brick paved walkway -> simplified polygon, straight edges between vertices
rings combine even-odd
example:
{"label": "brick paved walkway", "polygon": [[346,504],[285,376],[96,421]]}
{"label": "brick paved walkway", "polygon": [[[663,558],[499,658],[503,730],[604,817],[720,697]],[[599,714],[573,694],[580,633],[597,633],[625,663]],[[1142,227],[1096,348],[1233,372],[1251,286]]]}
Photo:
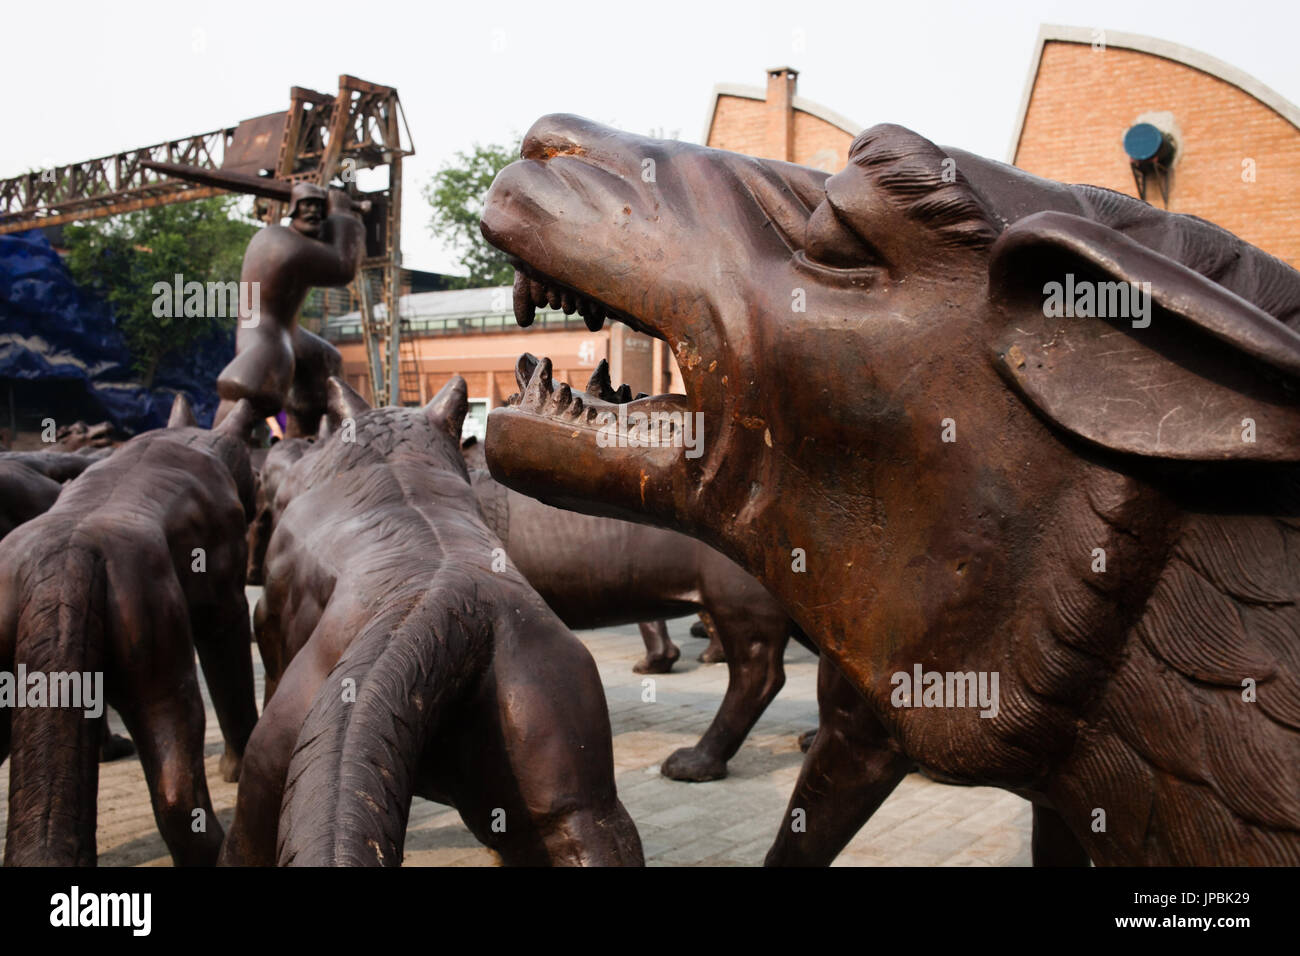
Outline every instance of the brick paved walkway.
{"label": "brick paved walkway", "polygon": [[[686,635],[690,619],[669,622],[670,632],[684,653],[674,673],[655,677],[656,702],[643,703],[641,677],[630,670],[643,651],[636,628],[579,634],[596,658],[606,690],[613,724],[617,780],[620,796],[639,829],[649,865],[760,865],[780,823],[801,762],[796,735],[816,725],[815,658],[795,644],[787,653],[787,684],[732,762],[727,779],[703,784],[680,783],[661,777],[657,765],[675,749],[693,744],[712,719],[726,685],[726,665],[703,665],[694,660],[705,644]],[[1026,801],[993,789],[947,787],[913,774],[906,779],[839,858],[836,865],[1029,865],[1030,810]],[[155,826],[139,762],[132,758],[101,767],[98,833],[100,866],[171,864]],[[405,865],[495,865],[497,859],[468,833],[454,810],[417,798],[411,812]],[[208,705],[207,769],[213,802],[223,825],[229,826],[237,788],[220,780],[216,767],[222,749],[215,718]],[[7,811],[8,763],[0,771],[0,853]],[[255,653],[260,700],[261,669]]]}

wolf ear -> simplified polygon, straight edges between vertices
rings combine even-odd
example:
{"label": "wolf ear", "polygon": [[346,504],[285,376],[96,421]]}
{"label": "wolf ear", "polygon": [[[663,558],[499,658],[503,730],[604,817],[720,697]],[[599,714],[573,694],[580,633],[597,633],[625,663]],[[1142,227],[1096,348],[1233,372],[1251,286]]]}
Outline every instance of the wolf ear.
{"label": "wolf ear", "polygon": [[343,380],[332,375],[327,382],[327,416],[330,429],[338,428],[344,419],[355,419],[364,412],[370,410],[371,406]]}
{"label": "wolf ear", "polygon": [[463,377],[455,374],[427,404],[424,409],[426,415],[437,426],[443,429],[454,439],[459,441],[463,424],[468,411],[467,385]]}
{"label": "wolf ear", "polygon": [[1300,461],[1300,333],[1214,281],[1100,223],[1062,212],[1043,212],[1026,217],[1006,229],[990,251],[989,296],[1006,309],[1012,320],[993,344],[998,370],[1039,412],[1064,430],[1110,450],[1166,459]]}
{"label": "wolf ear", "polygon": [[328,414],[322,414],[319,420],[315,440],[319,444],[325,442],[333,432],[330,422]]}
{"label": "wolf ear", "polygon": [[247,439],[254,425],[260,418],[248,399],[240,399],[226,416],[213,430],[238,437],[243,439]]}
{"label": "wolf ear", "polygon": [[175,428],[192,427],[196,426],[197,422],[190,404],[183,393],[178,392],[174,398],[167,425],[169,429]]}
{"label": "wolf ear", "polygon": [[955,255],[972,264],[984,262],[988,249],[998,234],[990,215],[953,156],[917,132],[892,124],[879,124],[861,132],[850,147],[848,165],[825,181],[825,202],[808,218],[801,248],[809,260],[838,267],[883,266],[898,277],[921,270],[949,270]]}

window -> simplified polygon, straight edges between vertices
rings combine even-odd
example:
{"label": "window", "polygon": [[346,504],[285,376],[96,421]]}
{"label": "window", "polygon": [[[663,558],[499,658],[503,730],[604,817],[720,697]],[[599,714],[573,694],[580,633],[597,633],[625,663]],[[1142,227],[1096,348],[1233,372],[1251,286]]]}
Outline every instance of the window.
{"label": "window", "polygon": [[488,412],[488,401],[484,399],[469,399],[469,408],[462,431],[462,441],[472,435],[480,441],[485,440],[486,428],[486,420]]}

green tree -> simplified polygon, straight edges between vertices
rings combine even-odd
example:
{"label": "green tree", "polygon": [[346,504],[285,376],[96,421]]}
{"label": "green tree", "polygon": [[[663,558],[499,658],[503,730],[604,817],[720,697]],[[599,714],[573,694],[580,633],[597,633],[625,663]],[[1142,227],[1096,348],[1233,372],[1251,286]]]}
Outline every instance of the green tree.
{"label": "green tree", "polygon": [[155,282],[172,283],[178,273],[185,282],[237,282],[245,248],[258,227],[238,211],[239,196],[218,196],[202,200],[156,207],[66,228],[64,234],[69,269],[77,283],[102,295],[113,307],[115,317],[132,354],[134,370],[149,388],[160,364],[172,353],[182,352],[217,328],[234,328],[237,316],[158,316],[154,315]]}
{"label": "green tree", "polygon": [[519,156],[519,147],[496,144],[475,144],[469,152],[458,152],[453,159],[438,170],[424,189],[423,194],[432,207],[430,232],[450,246],[468,275],[452,279],[453,288],[478,288],[511,284],[515,272],[503,253],[490,245],[482,236],[479,228],[484,196],[498,172]]}

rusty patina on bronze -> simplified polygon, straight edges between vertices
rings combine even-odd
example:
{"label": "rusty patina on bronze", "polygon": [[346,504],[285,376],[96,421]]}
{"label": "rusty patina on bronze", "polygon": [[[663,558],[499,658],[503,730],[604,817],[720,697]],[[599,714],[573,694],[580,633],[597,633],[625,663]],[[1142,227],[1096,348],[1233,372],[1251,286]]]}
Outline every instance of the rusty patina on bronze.
{"label": "rusty patina on bronze", "polygon": [[[102,673],[104,700],[120,713],[139,750],[158,826],[176,865],[214,864],[223,834],[210,802],[203,762],[205,715],[194,662],[197,650],[227,746],[220,767],[225,780],[237,779],[244,748],[256,720],[247,604],[244,595],[245,525],[253,504],[254,478],[248,461],[247,434],[255,416],[247,402],[238,404],[219,429],[197,429],[184,399],[178,395],[169,427],[133,438],[71,481],[46,512],[19,526],[0,543],[0,671],[49,674]],[[95,865],[97,779],[103,717],[89,718],[82,707],[0,708],[0,762],[11,756],[6,865]]]}
{"label": "rusty patina on bronze", "polygon": [[[518,404],[489,415],[487,453],[497,479],[554,504],[676,527],[717,546],[757,575],[865,699],[855,735],[818,733],[791,806],[807,809],[808,834],[782,833],[772,861],[821,860],[852,825],[809,786],[811,768],[855,768],[856,803],[873,807],[915,763],[942,780],[1002,786],[1053,810],[1096,863],[1300,863],[1300,401],[1300,275],[1209,222],[1166,213],[1108,190],[1049,182],[885,124],[862,133],[838,175],[618,132],[568,115],[541,119],[489,193],[482,231],[520,263],[515,308],[526,325],[537,293],[569,295],[597,325],[606,314],[669,341],[688,393],[632,401],[627,410],[704,413],[705,448],[697,459],[673,447],[599,447],[594,417],[618,406],[553,384],[543,361]],[[917,665],[927,672],[1000,676],[998,715],[970,706],[926,706],[922,693],[898,693]],[[1138,283],[1133,315],[1055,317],[1047,284]],[[806,572],[794,570],[793,550],[806,553]]]}
{"label": "rusty patina on bronze", "polygon": [[273,691],[249,744],[232,827],[221,858],[228,864],[398,865],[402,858],[410,800],[415,793],[456,807],[469,830],[510,864],[639,865],[644,861],[636,829],[616,795],[609,714],[593,658],[509,563],[493,568],[501,544],[484,523],[461,455],[459,435],[468,406],[464,380],[457,376],[423,408],[371,408],[345,385],[332,378],[332,434],[316,446],[285,451],[298,457],[278,479],[264,568],[265,592],[258,611],[258,638]]}

